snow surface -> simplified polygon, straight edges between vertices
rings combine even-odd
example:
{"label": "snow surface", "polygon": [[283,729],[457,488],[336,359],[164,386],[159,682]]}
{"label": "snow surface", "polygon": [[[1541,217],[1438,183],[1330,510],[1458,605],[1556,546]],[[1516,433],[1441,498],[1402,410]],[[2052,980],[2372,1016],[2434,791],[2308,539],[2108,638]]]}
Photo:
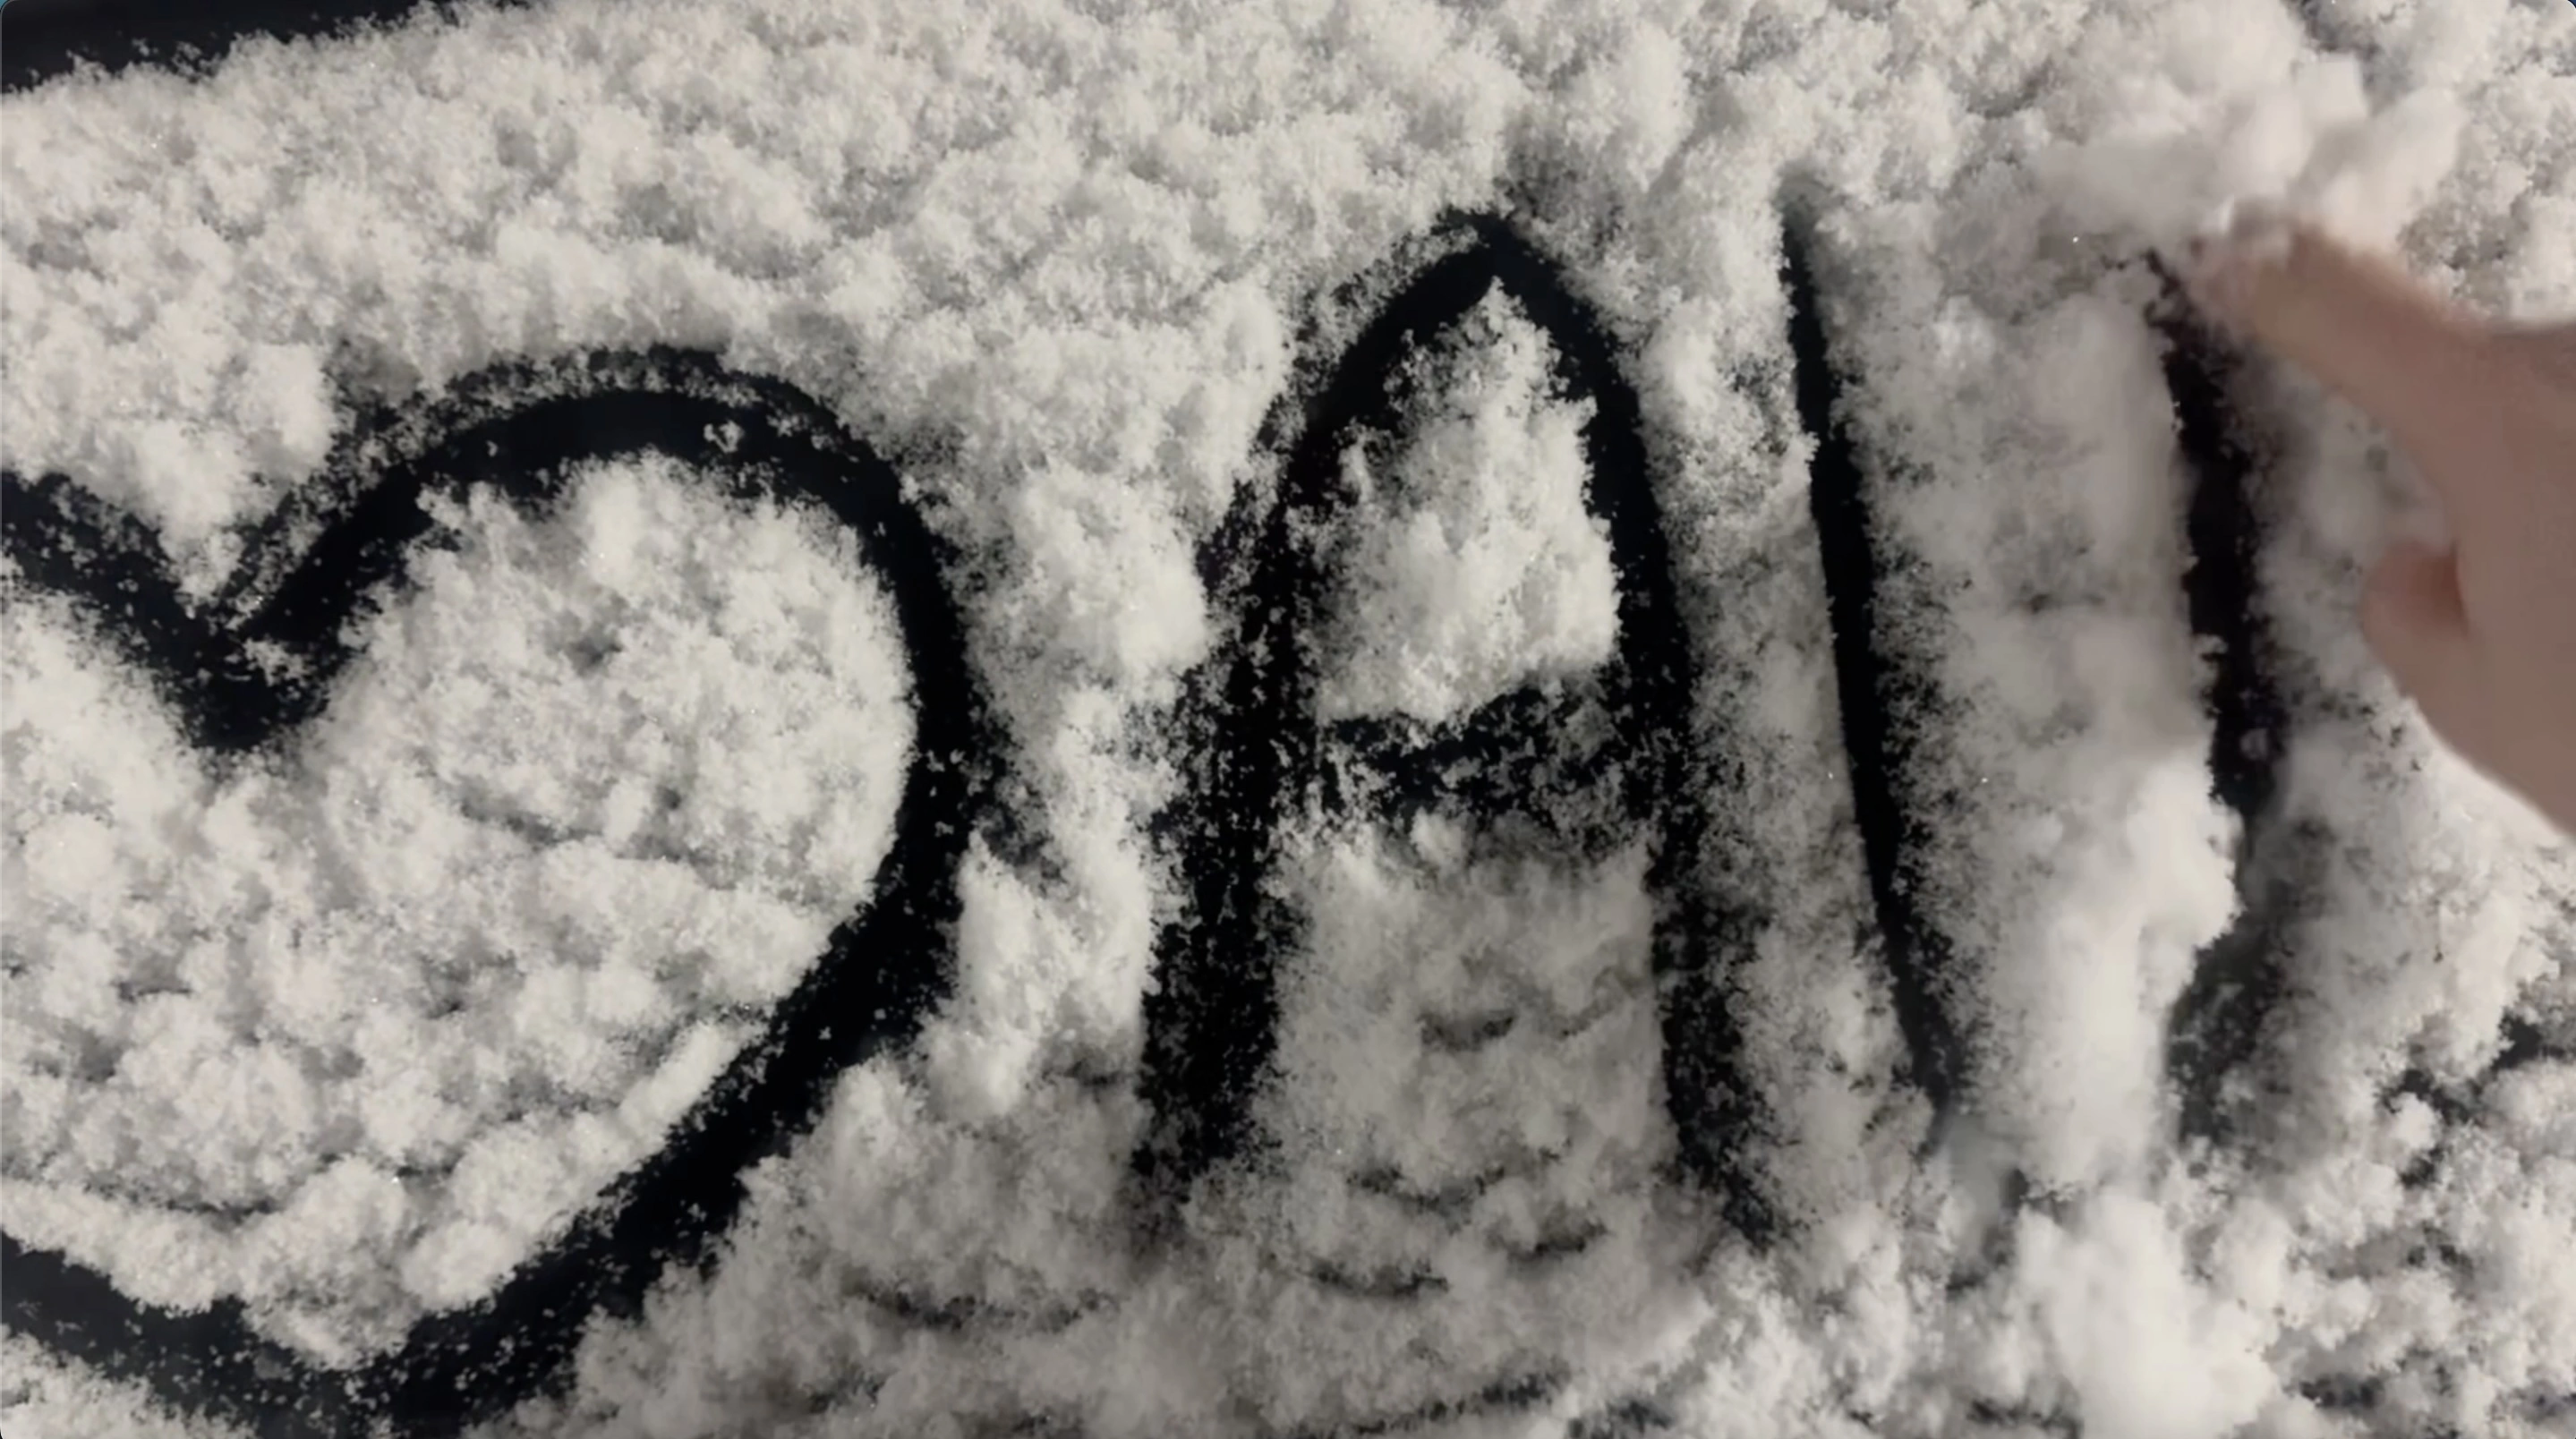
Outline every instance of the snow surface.
{"label": "snow surface", "polygon": [[[191,594],[224,582],[243,527],[315,476],[355,397],[432,391],[497,360],[655,343],[707,348],[817,394],[892,456],[944,535],[1034,835],[980,838],[958,879],[957,988],[912,1051],[846,1073],[814,1132],[761,1167],[719,1261],[586,1336],[569,1391],[487,1427],[498,1436],[1504,1434],[1869,1435],[2569,1435],[2576,1414],[2576,1063],[2542,1059],[2487,1077],[2511,1033],[2576,1034],[2576,854],[2433,741],[2368,660],[2350,614],[2404,473],[2363,423],[2294,377],[2251,366],[2236,398],[2275,439],[2260,580],[2291,720],[2279,823],[2304,870],[2269,957],[2289,996],[2242,1076],[2235,1143],[2186,1143],[2162,1064],[2165,1014],[2238,909],[2239,822],[2212,791],[2206,670],[2183,607],[2187,492],[2146,263],[2231,197],[2279,196],[2402,251],[2436,283],[2497,312],[2576,311],[2576,12],[2554,0],[1508,0],[1192,7],[1040,0],[557,0],[320,44],[249,43],[203,72],[76,77],[0,100],[0,463],[73,481],[154,526]],[[260,1331],[325,1366],[380,1353],[418,1313],[470,1303],[652,1143],[870,885],[912,742],[903,659],[875,584],[797,513],[723,507],[650,462],[590,473],[558,517],[468,505],[415,597],[379,616],[325,716],[281,754],[232,772],[202,766],[146,688],[60,603],[13,590],[7,611],[0,1192],[11,1237],[65,1252],[156,1304],[245,1300]],[[1180,680],[1234,630],[1197,571],[1198,547],[1273,468],[1264,417],[1339,340],[1316,305],[1452,210],[1509,210],[1608,316],[1644,414],[1700,675],[1693,725],[1714,830],[1695,879],[1751,914],[1732,977],[1780,1233],[1757,1244],[1669,1179],[1643,843],[1574,863],[1495,856],[1440,818],[1402,836],[1327,817],[1294,834],[1284,888],[1311,924],[1287,969],[1263,1160],[1223,1173],[1159,1245],[1135,1239],[1127,1177],[1154,931],[1180,904],[1150,827],[1180,785]],[[1409,434],[1354,438],[1326,709],[1431,718],[1598,665],[1616,643],[1607,548],[1575,496],[1584,402],[1545,381],[1546,338],[1497,297],[1459,335],[1423,338]],[[1907,1076],[1855,831],[1780,278],[1784,208],[1807,227],[1886,568],[1879,639],[1917,671],[1904,798],[1932,814],[1920,884],[1975,1037],[1964,1112],[1942,1127]],[[221,1433],[9,1336],[0,1428],[30,1436]]]}

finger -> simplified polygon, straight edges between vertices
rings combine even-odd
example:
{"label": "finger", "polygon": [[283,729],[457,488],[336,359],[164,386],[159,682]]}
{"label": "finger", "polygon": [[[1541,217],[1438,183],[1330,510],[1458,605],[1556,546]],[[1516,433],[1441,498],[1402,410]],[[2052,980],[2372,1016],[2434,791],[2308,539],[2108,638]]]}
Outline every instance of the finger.
{"label": "finger", "polygon": [[2494,337],[2486,322],[2443,299],[2384,257],[2354,249],[2301,222],[2262,219],[2229,235],[2203,242],[2195,255],[2193,294],[2262,347],[2308,371],[2381,424],[2420,461],[2434,460],[2488,391],[2481,377],[2494,361]]}
{"label": "finger", "polygon": [[2567,403],[2576,404],[2576,322],[2560,322],[2537,326],[2512,326],[2505,331],[2506,342],[2524,355],[2545,384],[2560,395],[2568,397]]}
{"label": "finger", "polygon": [[2462,603],[2455,553],[2401,538],[2391,543],[2368,579],[2360,618],[2365,639],[2397,684],[2421,708],[2437,732],[2465,753],[2473,752],[2480,691],[2477,652]]}

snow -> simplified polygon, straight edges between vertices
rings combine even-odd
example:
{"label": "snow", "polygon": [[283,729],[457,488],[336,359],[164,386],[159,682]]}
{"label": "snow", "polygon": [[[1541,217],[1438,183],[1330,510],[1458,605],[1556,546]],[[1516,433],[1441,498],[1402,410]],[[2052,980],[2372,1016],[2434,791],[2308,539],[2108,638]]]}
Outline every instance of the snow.
{"label": "snow", "polygon": [[[317,480],[357,406],[436,392],[496,361],[659,344],[699,348],[812,393],[894,461],[934,530],[1005,748],[1010,814],[981,816],[955,880],[954,987],[910,1048],[843,1073],[813,1131],[742,1177],[749,1199],[713,1264],[670,1271],[639,1316],[595,1320],[561,1390],[482,1427],[501,1435],[1623,1433],[1607,1414],[1683,1434],[2261,1436],[2566,1433],[2576,1362],[2576,852],[2431,739],[2362,649],[2351,609],[2409,479],[2366,424],[2291,374],[2245,365],[2229,403],[2262,442],[2260,599],[2288,719],[2278,811],[2247,826],[2213,791],[2206,653],[2183,603],[2190,473],[2165,381],[2154,267],[2229,201],[2304,208],[2492,311],[2576,311],[2576,12],[2537,0],[1598,1],[1247,5],[557,1],[310,44],[250,43],[196,74],[83,75],[0,99],[0,463],[72,483],[151,527],[193,600],[235,577],[244,529]],[[61,1252],[151,1305],[241,1301],[256,1332],[328,1371],[386,1354],[420,1315],[472,1305],[654,1146],[872,890],[918,738],[889,598],[845,537],[794,507],[719,503],[667,459],[595,465],[543,516],[468,489],[312,725],[239,762],[203,757],[87,614],[13,577],[6,610],[0,1200],[13,1241]],[[1159,821],[1191,772],[1184,681],[1241,629],[1199,564],[1230,512],[1268,495],[1305,386],[1349,336],[1338,294],[1451,211],[1507,211],[1605,316],[1642,414],[1694,664],[1691,784],[1712,823],[1689,882],[1738,913],[1725,983],[1766,1132],[1742,1138],[1780,1226],[1747,1235],[1672,1176],[1650,835],[1576,857],[1498,849],[1473,817],[1294,813],[1277,882],[1305,929],[1280,966],[1280,1043],[1249,1153],[1143,1234],[1128,1159],[1150,1120],[1137,1076],[1158,931],[1185,911]],[[1448,336],[1419,336],[1396,433],[1347,437],[1353,503],[1332,543],[1316,718],[1452,719],[1531,683],[1577,693],[1619,650],[1615,556],[1582,500],[1589,398],[1564,392],[1550,334],[1499,292]],[[1807,238],[1883,567],[1876,641],[1902,670],[1900,801],[1926,817],[1914,880],[1968,1044],[1961,1103],[1942,1116],[1913,1082],[1860,855],[1780,274],[1785,216]],[[2264,956],[2284,991],[2212,1137],[2181,1132],[2164,1028],[2258,862],[2296,875]],[[32,1435],[223,1433],[10,1334],[0,1427]]]}
{"label": "snow", "polygon": [[[774,1000],[793,984],[887,849],[909,736],[902,657],[883,598],[795,514],[728,511],[650,460],[578,477],[560,514],[533,520],[489,496],[448,517],[460,547],[425,552],[411,570],[418,598],[380,614],[328,713],[287,753],[220,775],[193,764],[158,699],[102,666],[64,606],[21,599],[7,611],[11,991],[6,1189],[13,1236],[76,1250],[142,1298],[183,1306],[238,1292],[357,1334],[394,1332],[420,1309],[468,1301],[646,1152],[745,1036],[734,1008]],[[184,1230],[188,1261],[117,1235],[128,1221],[142,1234]]]}
{"label": "snow", "polygon": [[1574,677],[1610,659],[1617,632],[1617,596],[1608,543],[1585,509],[1583,431],[1592,409],[1551,396],[1553,351],[1545,337],[1499,295],[1490,293],[1451,342],[1458,355],[1421,357],[1410,433],[1395,453],[1375,460],[1356,442],[1344,454],[1344,480],[1355,492],[1340,588],[1323,643],[1336,664],[1318,704],[1324,719],[1394,713],[1429,722],[1459,716],[1527,682]]}

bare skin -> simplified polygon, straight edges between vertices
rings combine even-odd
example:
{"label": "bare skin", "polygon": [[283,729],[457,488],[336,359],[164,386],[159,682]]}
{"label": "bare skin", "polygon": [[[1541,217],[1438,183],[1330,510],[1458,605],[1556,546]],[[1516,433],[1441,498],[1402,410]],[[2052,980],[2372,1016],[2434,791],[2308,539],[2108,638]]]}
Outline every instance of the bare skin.
{"label": "bare skin", "polygon": [[2195,301],[2252,342],[2308,371],[2375,420],[2415,464],[2442,504],[2454,539],[2446,550],[2403,539],[2391,543],[2369,577],[2360,616],[2363,633],[2382,663],[2449,746],[2576,834],[2576,323],[2533,325],[2488,320],[2448,303],[2386,259],[2350,248],[2310,228],[2273,220],[2246,224],[2196,246],[2189,281]]}

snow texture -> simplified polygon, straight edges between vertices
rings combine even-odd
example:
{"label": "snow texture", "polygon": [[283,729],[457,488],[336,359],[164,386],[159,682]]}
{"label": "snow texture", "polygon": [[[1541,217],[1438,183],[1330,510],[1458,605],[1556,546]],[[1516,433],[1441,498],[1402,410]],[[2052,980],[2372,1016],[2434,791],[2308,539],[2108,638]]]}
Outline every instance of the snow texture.
{"label": "snow texture", "polygon": [[[1496,0],[1206,7],[1054,0],[559,0],[49,84],[0,99],[0,463],[54,475],[151,526],[189,596],[219,593],[250,525],[315,480],[355,406],[436,391],[497,361],[660,344],[707,350],[815,394],[890,457],[956,560],[971,656],[1009,750],[1019,830],[979,832],[959,875],[954,988],[910,1049],[844,1073],[815,1129],[741,1177],[749,1198],[712,1264],[671,1269],[638,1316],[594,1320],[564,1384],[479,1435],[1419,1435],[2568,1436],[2576,1408],[2576,852],[2435,742],[2366,656],[2350,616],[2405,473],[2365,423],[2294,376],[2247,364],[2227,393],[2259,445],[2259,601],[2284,710],[2276,801],[2249,825],[2213,779],[2208,653],[2186,613],[2188,465],[2166,376],[2157,256],[2232,198],[2275,197],[2401,252],[2436,284],[2495,312],[2576,312],[2576,15],[2556,0]],[[7,1231],[172,1309],[239,1300],[257,1332],[325,1370],[381,1355],[419,1315],[470,1305],[647,1151],[871,889],[915,742],[904,656],[882,591],[840,541],[793,509],[720,504],[649,458],[583,474],[558,514],[461,504],[314,721],[279,752],[211,766],[80,613],[15,583],[7,602],[0,1189]],[[1712,825],[1686,883],[1731,906],[1728,989],[1764,1130],[1741,1140],[1778,1223],[1753,1235],[1673,1179],[1649,843],[1519,855],[1451,815],[1390,827],[1302,810],[1280,892],[1299,915],[1254,1146],[1148,1238],[1130,1202],[1156,930],[1182,906],[1155,825],[1183,785],[1187,677],[1236,632],[1198,556],[1279,468],[1272,418],[1348,336],[1329,303],[1451,211],[1507,212],[1604,314],[1637,395],[1696,663],[1690,773]],[[1547,334],[1498,294],[1451,334],[1414,336],[1402,433],[1349,436],[1321,717],[1446,720],[1526,684],[1579,685],[1618,645],[1613,555],[1581,501],[1588,399],[1562,389]],[[1901,659],[1899,802],[1925,821],[1911,880],[1966,1047],[1958,1103],[1937,1110],[1909,1059],[1855,819],[1781,262],[1787,232],[1804,235],[1882,563],[1874,645]],[[2202,1132],[2165,1067],[2167,1024],[2206,951],[2282,885],[2260,939],[2280,995]],[[9,1335],[0,1427],[36,1439],[229,1432]]]}

